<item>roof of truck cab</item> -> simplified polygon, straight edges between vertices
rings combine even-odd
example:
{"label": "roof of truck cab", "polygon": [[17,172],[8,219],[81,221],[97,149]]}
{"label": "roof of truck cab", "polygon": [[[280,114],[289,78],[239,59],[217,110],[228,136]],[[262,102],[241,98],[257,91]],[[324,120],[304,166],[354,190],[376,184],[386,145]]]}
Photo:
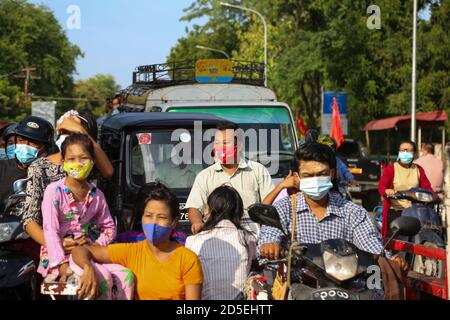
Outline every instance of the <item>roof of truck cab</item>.
{"label": "roof of truck cab", "polygon": [[130,127],[143,127],[147,126],[162,127],[189,127],[194,125],[194,121],[202,121],[202,126],[214,126],[220,122],[231,122],[227,120],[213,115],[201,113],[177,113],[155,112],[131,112],[129,113],[121,113],[110,117],[103,123],[102,128],[108,128],[117,130],[121,130]]}

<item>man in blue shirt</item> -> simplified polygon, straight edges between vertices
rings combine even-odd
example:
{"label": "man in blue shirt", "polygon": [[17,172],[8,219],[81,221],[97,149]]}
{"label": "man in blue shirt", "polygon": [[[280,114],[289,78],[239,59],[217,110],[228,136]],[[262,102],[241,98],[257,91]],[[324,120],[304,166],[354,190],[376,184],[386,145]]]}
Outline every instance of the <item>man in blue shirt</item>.
{"label": "man in blue shirt", "polygon": [[[297,195],[295,235],[295,240],[299,243],[320,243],[326,240],[335,239],[343,239],[352,243],[361,250],[375,254],[381,254],[383,250],[381,235],[369,217],[365,209],[345,199],[337,192],[336,169],[336,158],[332,149],[325,145],[317,143],[308,143],[301,146],[296,153],[300,183],[300,191]],[[261,258],[275,260],[280,257],[281,247],[286,248],[286,241],[281,230],[267,226],[262,226],[258,244],[258,251]],[[290,197],[286,197],[274,204],[274,206],[278,212],[284,232],[290,237],[292,225],[292,203]],[[407,270],[406,262],[398,257],[392,258],[399,263],[403,270]]]}

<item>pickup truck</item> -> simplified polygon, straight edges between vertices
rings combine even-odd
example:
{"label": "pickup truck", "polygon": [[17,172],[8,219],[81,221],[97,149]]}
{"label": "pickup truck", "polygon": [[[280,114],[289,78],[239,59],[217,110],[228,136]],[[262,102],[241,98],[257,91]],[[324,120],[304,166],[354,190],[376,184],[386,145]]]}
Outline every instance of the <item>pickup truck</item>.
{"label": "pickup truck", "polygon": [[343,143],[337,150],[337,154],[344,162],[354,176],[357,184],[349,187],[349,190],[353,197],[361,199],[363,207],[368,211],[372,211],[374,207],[378,205],[380,201],[380,197],[378,193],[378,185],[381,175],[381,165],[379,161],[370,159],[367,150],[361,142],[350,139],[346,139]]}

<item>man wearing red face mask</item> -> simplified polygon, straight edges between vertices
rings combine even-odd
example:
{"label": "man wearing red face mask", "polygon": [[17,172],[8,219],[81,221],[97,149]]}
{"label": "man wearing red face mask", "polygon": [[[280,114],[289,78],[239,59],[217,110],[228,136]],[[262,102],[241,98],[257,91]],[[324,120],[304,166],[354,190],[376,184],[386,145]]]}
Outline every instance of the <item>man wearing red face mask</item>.
{"label": "man wearing red face mask", "polygon": [[199,232],[203,226],[207,218],[205,215],[207,199],[210,194],[217,188],[223,185],[227,185],[231,186],[238,191],[243,200],[244,208],[243,226],[257,234],[259,233],[259,226],[251,222],[247,210],[250,205],[261,202],[273,189],[271,177],[267,169],[261,164],[241,158],[242,145],[238,140],[236,132],[238,128],[235,124],[223,123],[218,126],[214,142],[214,155],[215,163],[202,171],[197,175],[186,204],[189,219],[192,225],[192,233],[195,234]]}

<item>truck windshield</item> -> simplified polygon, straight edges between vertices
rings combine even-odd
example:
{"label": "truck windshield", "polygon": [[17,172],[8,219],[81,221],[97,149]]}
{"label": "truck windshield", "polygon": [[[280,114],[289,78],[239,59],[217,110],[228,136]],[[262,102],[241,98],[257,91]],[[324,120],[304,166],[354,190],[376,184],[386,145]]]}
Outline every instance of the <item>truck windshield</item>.
{"label": "truck windshield", "polygon": [[[141,186],[147,183],[159,180],[170,188],[179,189],[191,188],[198,173],[208,166],[203,160],[202,154],[196,155],[194,151],[194,141],[192,132],[186,130],[178,136],[174,135],[174,131],[167,131],[149,130],[142,132],[142,131],[131,134],[130,147],[130,157],[131,159],[129,169],[131,173],[131,178],[134,184]],[[207,142],[199,142],[201,146],[197,146],[203,151]]]}
{"label": "truck windshield", "polygon": [[245,157],[250,160],[257,161],[264,164],[273,178],[281,178],[287,175],[292,165],[296,147],[291,119],[288,110],[283,107],[224,107],[211,107],[178,107],[170,108],[168,112],[191,112],[211,114],[233,122],[239,125],[245,135]]}

